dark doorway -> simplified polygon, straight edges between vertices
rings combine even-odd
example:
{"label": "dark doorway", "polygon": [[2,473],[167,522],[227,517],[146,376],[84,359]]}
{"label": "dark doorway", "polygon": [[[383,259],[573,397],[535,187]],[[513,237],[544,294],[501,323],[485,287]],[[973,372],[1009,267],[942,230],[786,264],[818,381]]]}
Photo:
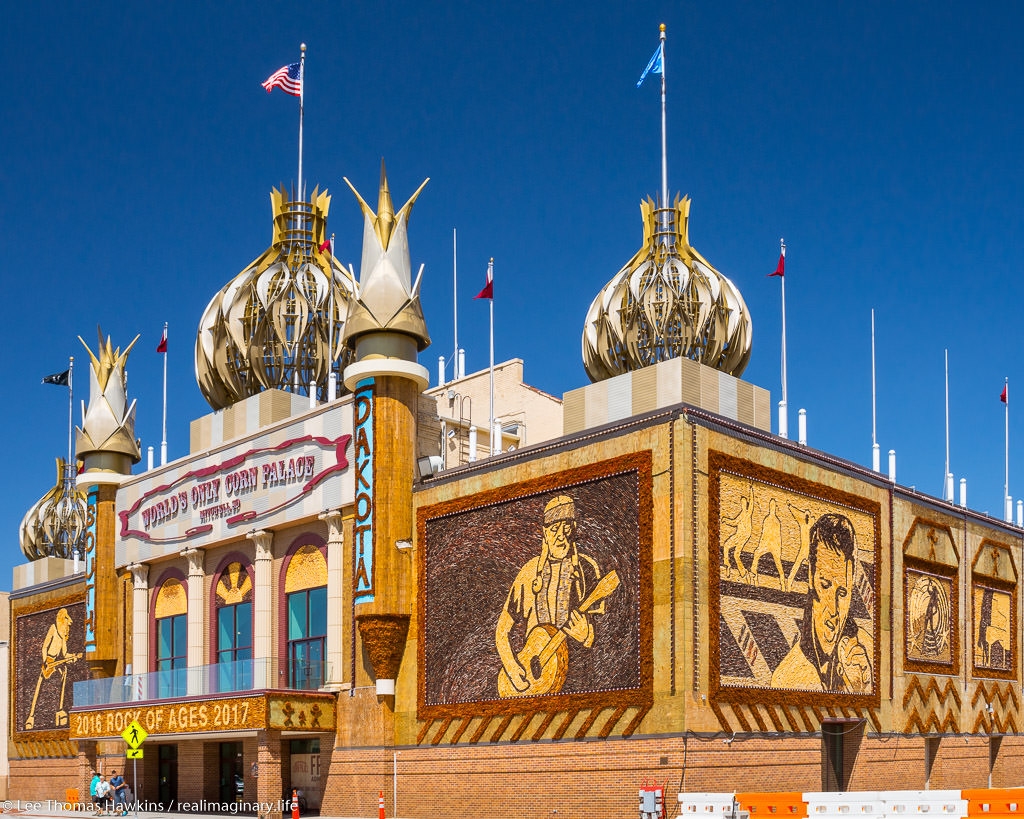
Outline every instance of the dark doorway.
{"label": "dark doorway", "polygon": [[243,744],[239,742],[221,742],[219,746],[219,798],[222,803],[230,803],[242,800],[244,793],[243,766]]}
{"label": "dark doorway", "polygon": [[178,770],[177,759],[177,745],[158,745],[158,801],[164,806],[164,810],[172,810],[176,807],[177,799]]}

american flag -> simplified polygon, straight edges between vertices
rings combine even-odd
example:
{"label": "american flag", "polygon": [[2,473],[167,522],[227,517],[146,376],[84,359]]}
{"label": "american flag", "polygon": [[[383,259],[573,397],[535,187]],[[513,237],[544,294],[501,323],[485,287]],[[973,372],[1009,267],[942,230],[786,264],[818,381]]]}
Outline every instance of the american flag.
{"label": "american flag", "polygon": [[300,75],[300,63],[294,63],[282,67],[271,75],[262,85],[269,94],[274,87],[279,87],[287,93],[296,96],[301,96],[302,85]]}

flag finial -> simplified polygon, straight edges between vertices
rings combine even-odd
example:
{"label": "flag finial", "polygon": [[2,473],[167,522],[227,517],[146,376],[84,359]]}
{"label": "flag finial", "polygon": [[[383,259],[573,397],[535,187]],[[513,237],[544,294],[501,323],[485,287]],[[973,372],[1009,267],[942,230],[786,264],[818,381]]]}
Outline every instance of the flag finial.
{"label": "flag finial", "polygon": [[662,22],[659,27],[660,32],[664,33],[666,30],[666,25]]}
{"label": "flag finial", "polygon": [[301,43],[300,46],[300,50],[303,52],[307,51],[306,50],[306,45],[305,43]]}

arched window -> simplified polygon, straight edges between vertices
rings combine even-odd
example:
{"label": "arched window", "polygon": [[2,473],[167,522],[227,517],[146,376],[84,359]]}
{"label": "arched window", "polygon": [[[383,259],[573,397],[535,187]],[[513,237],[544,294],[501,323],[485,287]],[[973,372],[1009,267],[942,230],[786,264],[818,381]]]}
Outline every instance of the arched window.
{"label": "arched window", "polygon": [[164,698],[186,695],[187,651],[187,592],[181,578],[170,577],[161,583],[156,592],[154,605],[155,667],[157,674],[157,697]]}
{"label": "arched window", "polygon": [[213,641],[215,662],[217,666],[217,690],[223,692],[246,690],[253,686],[253,584],[247,568],[240,561],[232,561],[220,572],[214,588],[215,628]]}
{"label": "arched window", "polygon": [[288,683],[290,688],[311,689],[320,687],[324,680],[327,595],[327,565],[321,550],[315,545],[306,542],[292,554],[286,570],[284,586],[286,602],[286,624]]}

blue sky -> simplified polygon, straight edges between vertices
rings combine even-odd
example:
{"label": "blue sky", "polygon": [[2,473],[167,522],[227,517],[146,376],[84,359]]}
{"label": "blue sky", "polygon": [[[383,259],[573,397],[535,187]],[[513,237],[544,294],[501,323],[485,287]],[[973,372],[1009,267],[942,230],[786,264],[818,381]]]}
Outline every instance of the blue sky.
{"label": "blue sky", "polygon": [[[754,352],[744,378],[779,394],[779,295],[775,269],[780,235],[786,238],[791,429],[799,406],[808,408],[810,445],[851,460],[870,464],[870,309],[877,314],[879,442],[899,455],[898,481],[938,495],[944,462],[943,349],[950,347],[951,471],[968,478],[970,507],[999,514],[1003,479],[1003,377],[1022,387],[1019,262],[1024,253],[1022,162],[1022,6],[1009,3],[521,3],[517,4],[195,3],[160,4],[19,3],[6,8],[0,47],[6,81],[0,136],[7,358],[3,362],[7,467],[2,473],[0,588],[10,588],[10,567],[21,561],[16,529],[25,510],[54,483],[54,459],[66,452],[67,394],[39,379],[85,357],[77,335],[94,344],[97,322],[120,346],[143,334],[129,361],[129,393],[139,401],[137,435],[160,448],[161,360],[155,349],[164,320],[170,323],[168,448],[173,459],[187,453],[189,421],[208,411],[193,377],[193,346],[199,316],[212,295],[270,243],[269,189],[296,176],[297,100],[259,84],[307,43],[305,177],[334,193],[329,222],[340,259],[359,264],[361,217],[342,175],[373,202],[383,156],[398,205],[428,176],[432,178],[413,211],[410,236],[413,264],[425,263],[424,305],[434,343],[420,358],[434,374],[437,356],[452,350],[451,232],[459,228],[459,328],[470,371],[487,366],[487,309],[472,299],[483,283],[488,256],[495,257],[496,356],[525,358],[527,382],[556,395],[585,384],[579,337],[588,303],[641,243],[638,201],[660,187],[659,83],[634,86],[667,23],[669,188],[692,196],[690,242],[740,288],[754,318]],[[1024,495],[1024,430],[1011,403],[1011,495]]]}

